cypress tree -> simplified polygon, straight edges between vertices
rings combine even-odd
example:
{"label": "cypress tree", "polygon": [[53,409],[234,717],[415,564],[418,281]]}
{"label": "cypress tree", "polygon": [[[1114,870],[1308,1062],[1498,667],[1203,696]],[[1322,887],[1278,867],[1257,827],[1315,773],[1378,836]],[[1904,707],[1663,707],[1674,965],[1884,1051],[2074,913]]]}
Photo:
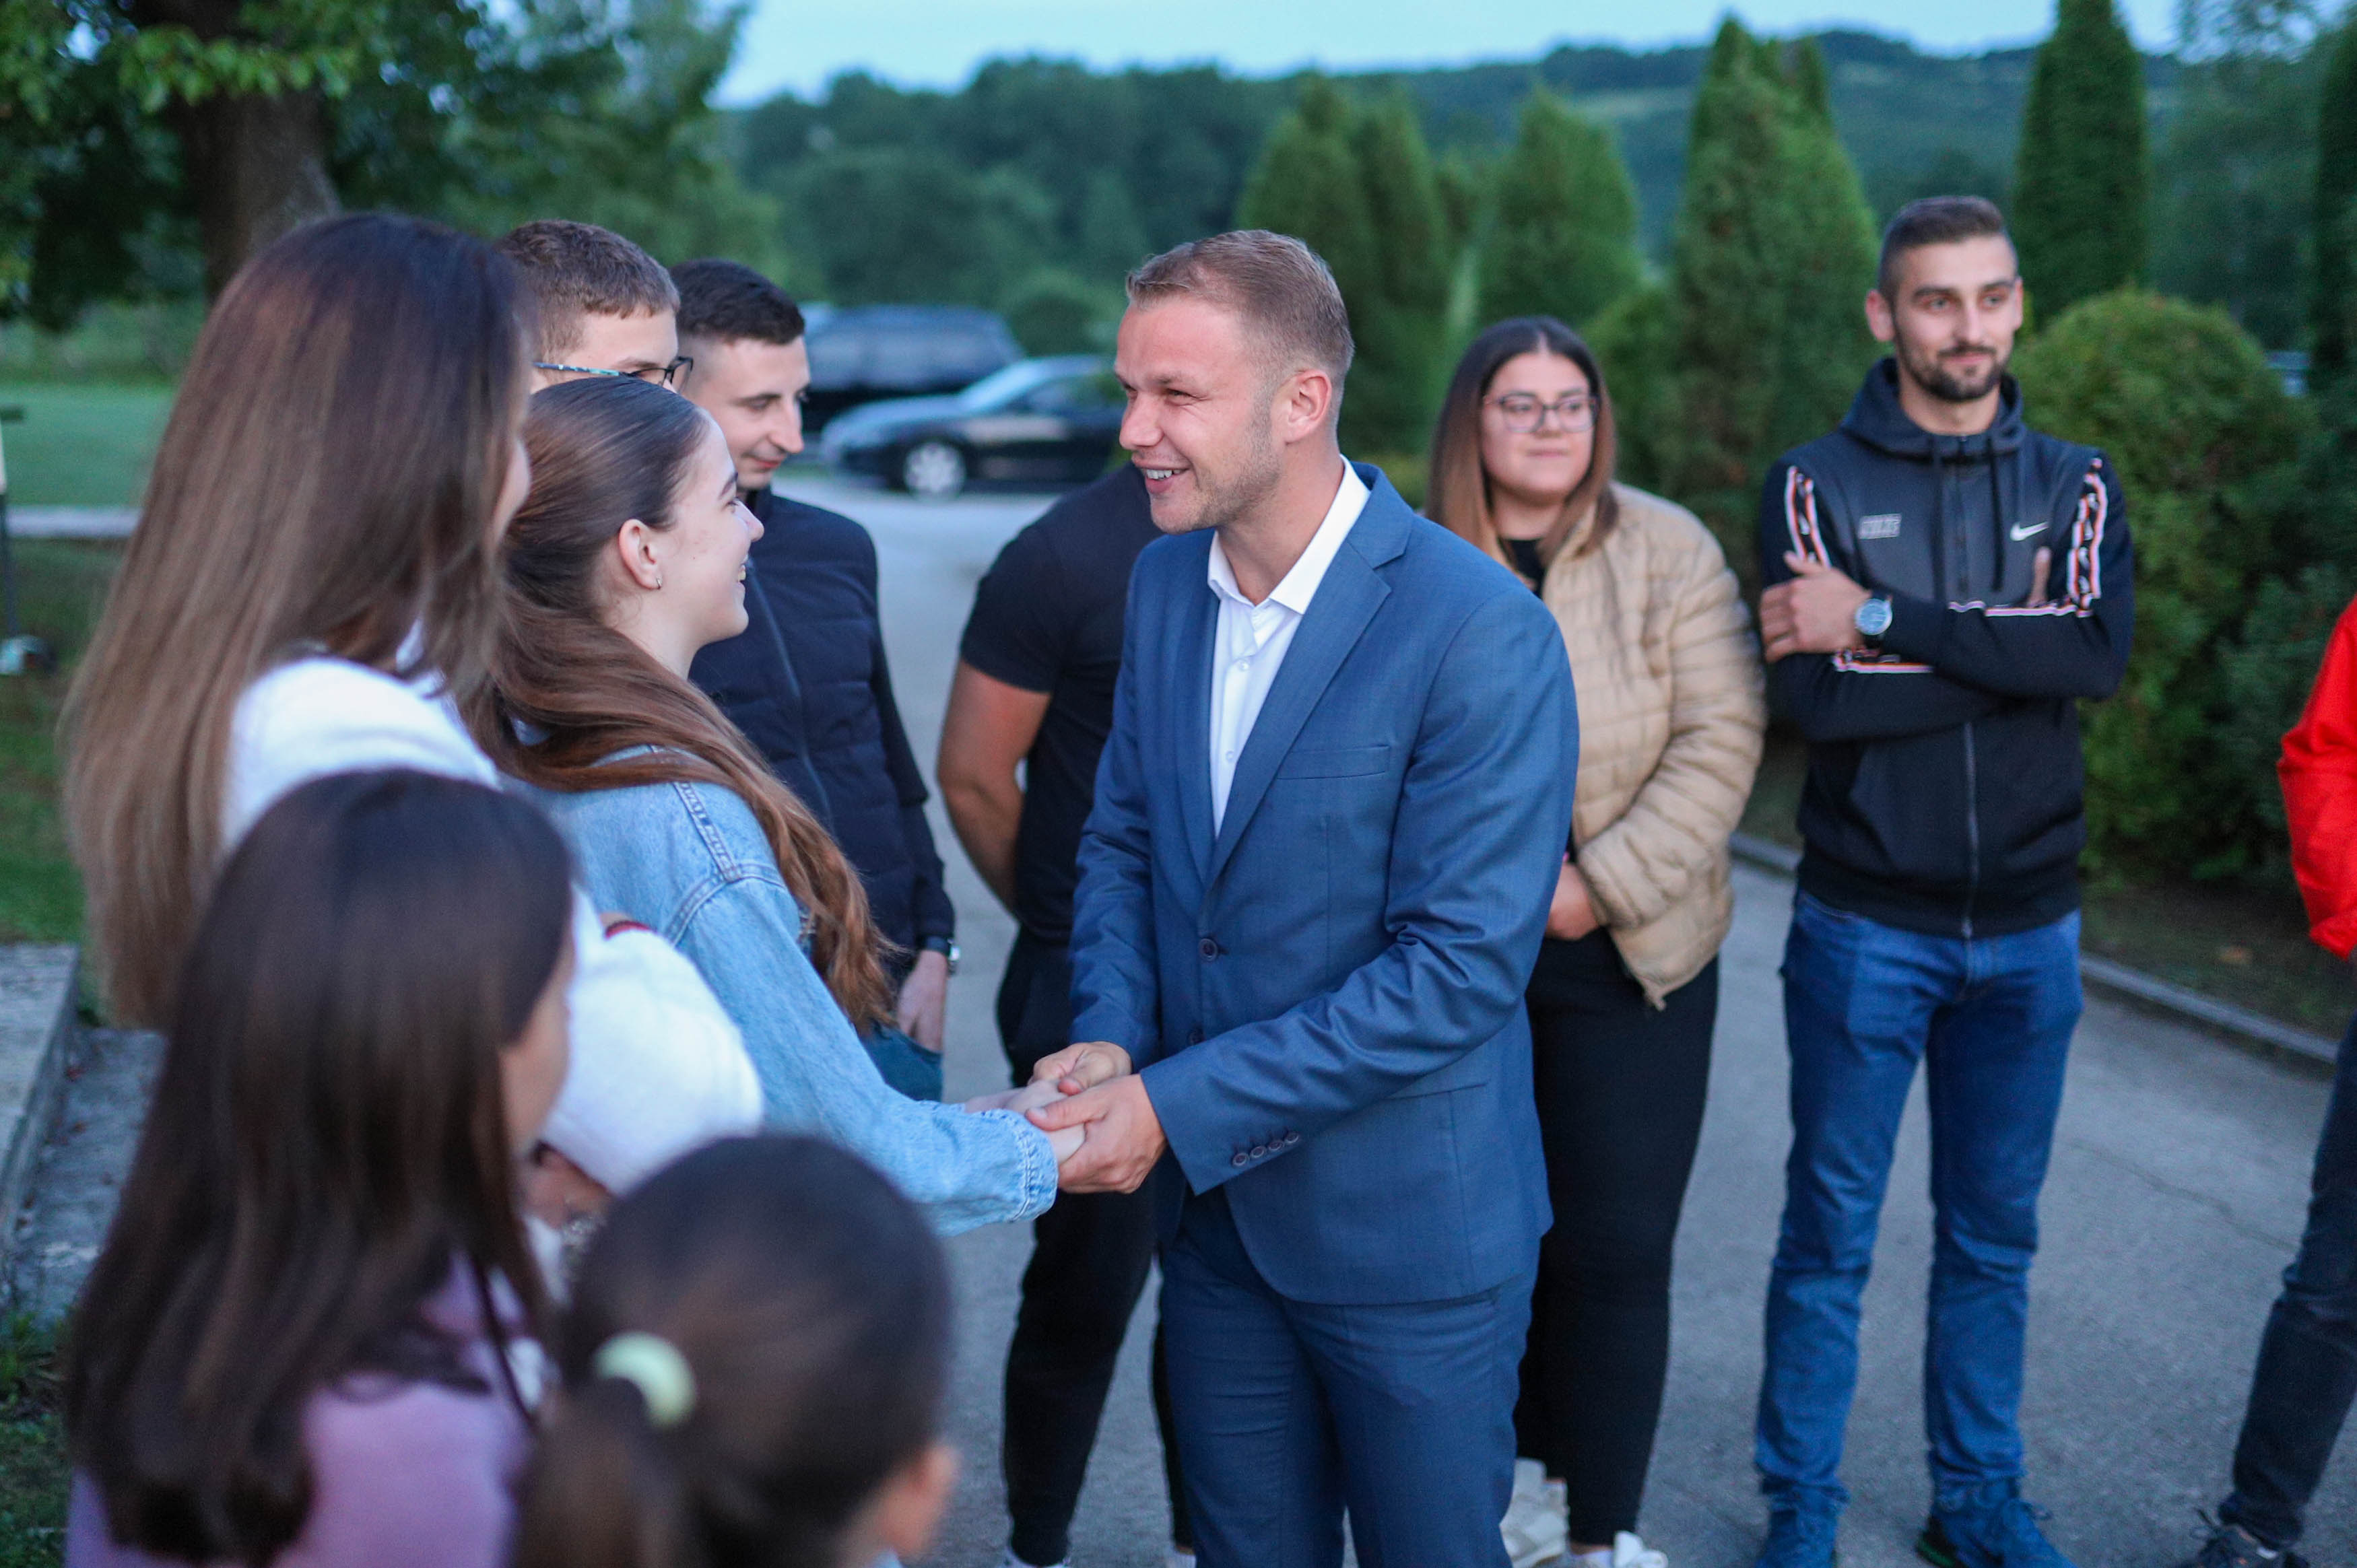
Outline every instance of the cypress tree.
{"label": "cypress tree", "polygon": [[2144,97],[2143,63],[2110,0],[2059,0],[2055,30],[2038,51],[2025,107],[2018,156],[2012,229],[2032,298],[2043,318],[2050,320],[2081,299],[2136,282],[2144,273],[2148,252],[2150,171]]}
{"label": "cypress tree", "polygon": [[1822,50],[1814,38],[1808,38],[1795,44],[1792,51],[1792,78],[1796,94],[1802,106],[1829,124],[1833,121],[1830,76]]}
{"label": "cypress tree", "polygon": [[1694,109],[1684,192],[1676,223],[1668,316],[1674,410],[1671,429],[1654,434],[1666,483],[1717,531],[1731,560],[1749,582],[1757,569],[1751,528],[1758,483],[1780,451],[1837,423],[1875,351],[1859,304],[1872,279],[1875,237],[1857,180],[1826,116],[1785,72],[1778,50],[1756,41],[1730,16],[1715,39]]}
{"label": "cypress tree", "polygon": [[1359,117],[1351,137],[1375,248],[1376,281],[1372,298],[1350,303],[1359,354],[1344,404],[1345,436],[1363,452],[1396,453],[1418,450],[1426,442],[1437,396],[1437,378],[1453,263],[1449,221],[1435,168],[1410,100],[1395,92]]}
{"label": "cypress tree", "polygon": [[1479,314],[1484,323],[1521,315],[1547,314],[1583,327],[1637,285],[1641,272],[1635,245],[1636,207],[1632,183],[1609,133],[1543,90],[1524,101],[1515,144],[1497,168],[1494,186],[1494,220],[1479,258]]}
{"label": "cypress tree", "polygon": [[1270,132],[1238,204],[1238,223],[1299,237],[1328,263],[1344,296],[1359,353],[1343,403],[1341,434],[1346,447],[1374,455],[1413,450],[1424,442],[1448,287],[1448,225],[1432,164],[1410,108],[1400,100],[1361,113],[1329,81],[1313,77],[1305,83],[1296,107]]}
{"label": "cypress tree", "polygon": [[2357,23],[2343,24],[2331,46],[2321,86],[2318,129],[2309,313],[2312,382],[2319,391],[2341,379],[2352,359],[2352,286],[2357,286],[2357,266],[2352,266],[2352,208],[2357,208]]}

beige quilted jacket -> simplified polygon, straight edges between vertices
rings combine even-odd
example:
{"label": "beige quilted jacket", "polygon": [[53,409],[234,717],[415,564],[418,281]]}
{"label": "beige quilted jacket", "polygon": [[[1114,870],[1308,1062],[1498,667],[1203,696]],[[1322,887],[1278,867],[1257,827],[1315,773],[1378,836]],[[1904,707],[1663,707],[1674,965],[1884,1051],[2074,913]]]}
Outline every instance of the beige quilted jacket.
{"label": "beige quilted jacket", "polygon": [[1766,714],[1762,668],[1749,618],[1717,541],[1691,511],[1647,492],[1615,484],[1619,520],[1599,542],[1587,549],[1588,522],[1577,528],[1546,568],[1542,596],[1561,627],[1575,682],[1580,735],[1574,827],[1577,865],[1628,968],[1654,1004],[1695,976],[1717,952],[1732,922],[1728,840],[1740,819],[1760,761]]}

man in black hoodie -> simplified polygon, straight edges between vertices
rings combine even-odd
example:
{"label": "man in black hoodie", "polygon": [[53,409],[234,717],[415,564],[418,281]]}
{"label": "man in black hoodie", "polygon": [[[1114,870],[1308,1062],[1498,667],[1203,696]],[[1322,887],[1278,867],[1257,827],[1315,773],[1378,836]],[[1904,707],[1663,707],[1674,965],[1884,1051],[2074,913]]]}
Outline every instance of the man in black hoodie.
{"label": "man in black hoodie", "polygon": [[1760,1568],[1829,1568],[1845,1492],[1837,1473],[1857,1368],[1857,1323],[1896,1133],[1919,1059],[1928,1075],[1936,1238],[1923,1379],[1934,1503],[1917,1552],[1941,1568],[2063,1568],[2019,1491],[2023,1455],[2018,1428],[2029,1266],[2070,1040],[2079,1015],[2077,858],[2084,839],[2078,700],[2109,696],[2124,675],[2131,625],[2131,553],[2117,477],[2102,454],[2028,428],[2007,365],[2024,306],[2015,252],[1996,209],[1975,198],[1935,198],[1903,209],[1888,230],[1867,319],[1894,354],[1873,368],[1840,430],[1790,452],[1770,473],[1761,509],[1762,633],[1777,702],[1811,744],[1799,822],[1806,845],[1783,968],[1794,1128],[1781,1231],[1770,1287],[1756,1455],[1771,1515]]}

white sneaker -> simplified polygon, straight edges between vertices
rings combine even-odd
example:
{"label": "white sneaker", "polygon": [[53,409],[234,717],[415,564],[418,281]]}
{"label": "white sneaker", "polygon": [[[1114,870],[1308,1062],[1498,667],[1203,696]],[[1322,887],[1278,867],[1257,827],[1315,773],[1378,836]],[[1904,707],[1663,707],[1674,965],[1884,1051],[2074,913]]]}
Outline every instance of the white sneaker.
{"label": "white sneaker", "polygon": [[1519,1458],[1515,1461],[1514,1484],[1508,1509],[1501,1524],[1501,1536],[1514,1568],[1534,1568],[1563,1554],[1567,1543],[1567,1521],[1559,1488],[1550,1489],[1541,1461]]}
{"label": "white sneaker", "polygon": [[1610,1568],[1667,1568],[1666,1555],[1661,1551],[1648,1547],[1641,1538],[1632,1532],[1621,1531],[1616,1534],[1610,1556]]}

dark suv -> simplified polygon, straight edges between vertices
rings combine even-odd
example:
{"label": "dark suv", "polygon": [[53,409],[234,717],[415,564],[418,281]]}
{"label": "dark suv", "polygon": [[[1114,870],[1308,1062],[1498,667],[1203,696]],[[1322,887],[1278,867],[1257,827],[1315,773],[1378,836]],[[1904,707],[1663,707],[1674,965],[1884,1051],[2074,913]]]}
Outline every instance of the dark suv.
{"label": "dark suv", "polygon": [[813,312],[807,337],[813,378],[804,410],[805,431],[814,435],[846,408],[880,399],[955,392],[1020,359],[1022,351],[1001,317],[976,307],[942,306],[868,306]]}

